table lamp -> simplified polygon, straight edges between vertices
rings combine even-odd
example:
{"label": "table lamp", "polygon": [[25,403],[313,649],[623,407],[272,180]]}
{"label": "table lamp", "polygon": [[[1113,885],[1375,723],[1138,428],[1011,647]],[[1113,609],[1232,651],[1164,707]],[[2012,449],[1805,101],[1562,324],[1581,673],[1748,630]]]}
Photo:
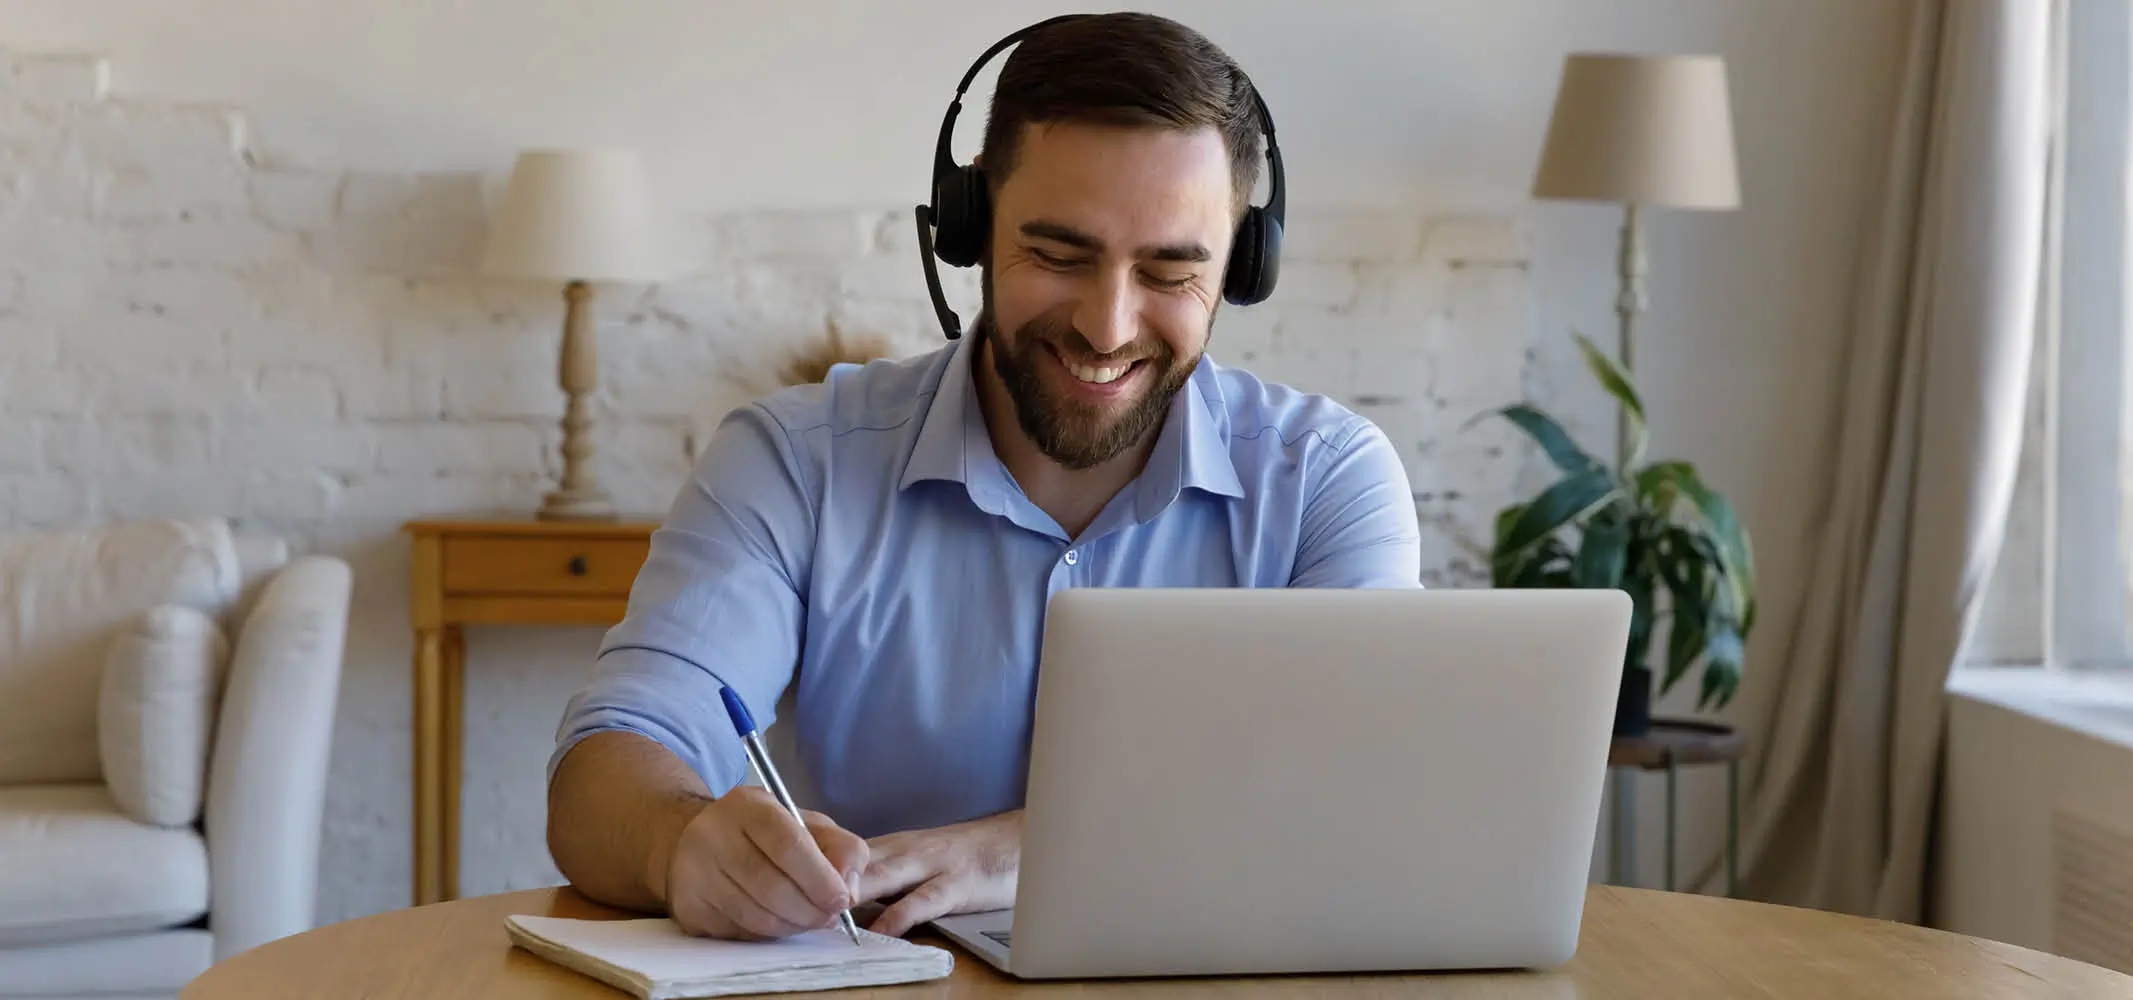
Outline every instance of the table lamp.
{"label": "table lamp", "polygon": [[546,496],[536,516],[549,520],[608,520],[617,517],[611,498],[599,485],[590,465],[594,451],[589,398],[598,385],[596,341],[589,324],[594,281],[634,282],[659,280],[665,270],[649,214],[644,170],[638,154],[625,150],[539,150],[522,152],[516,161],[486,244],[481,270],[490,275],[564,282],[565,309],[558,380],[568,400],[562,421],[564,466],[558,488]]}
{"label": "table lamp", "polygon": [[[1618,261],[1620,284],[1617,307],[1620,323],[1619,359],[1625,371],[1633,371],[1635,321],[1644,307],[1646,262],[1639,212],[1645,206],[1709,210],[1736,208],[1740,202],[1724,60],[1716,56],[1573,53],[1566,59],[1532,193],[1538,198],[1616,202],[1625,206]],[[1629,460],[1628,413],[1619,414],[1619,448],[1623,465]]]}

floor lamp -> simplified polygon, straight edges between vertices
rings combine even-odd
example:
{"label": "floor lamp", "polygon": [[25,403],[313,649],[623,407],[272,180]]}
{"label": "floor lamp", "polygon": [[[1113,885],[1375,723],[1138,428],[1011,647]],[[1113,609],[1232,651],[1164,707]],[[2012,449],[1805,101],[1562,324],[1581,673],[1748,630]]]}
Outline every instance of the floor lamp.
{"label": "floor lamp", "polygon": [[[1616,305],[1620,325],[1618,355],[1624,370],[1634,373],[1636,321],[1646,305],[1646,262],[1640,209],[1647,207],[1714,210],[1736,208],[1740,202],[1725,66],[1716,56],[1573,53],[1566,58],[1532,193],[1537,198],[1620,203],[1624,213],[1618,256],[1619,289]],[[1631,461],[1627,411],[1618,414],[1618,465]]]}
{"label": "floor lamp", "polygon": [[561,421],[563,470],[555,490],[547,494],[536,516],[545,520],[613,520],[617,515],[613,502],[593,472],[591,397],[598,387],[598,359],[590,315],[594,281],[649,282],[665,276],[659,243],[649,215],[643,167],[636,153],[623,150],[524,151],[517,159],[484,252],[482,271],[490,275],[564,282],[565,309],[558,372],[567,407]]}
{"label": "floor lamp", "polygon": [[[1646,303],[1646,260],[1640,210],[1645,207],[1715,210],[1736,208],[1740,201],[1724,62],[1716,56],[1573,53],[1566,58],[1532,193],[1539,198],[1619,203],[1624,207],[1617,262],[1620,283],[1616,303],[1619,325],[1618,359],[1624,371],[1634,376],[1636,322]],[[1636,819],[1632,783],[1619,776],[1614,781],[1612,857],[1609,880],[1619,885],[1633,880]],[[1617,466],[1627,475],[1634,456],[1628,407],[1618,410]]]}

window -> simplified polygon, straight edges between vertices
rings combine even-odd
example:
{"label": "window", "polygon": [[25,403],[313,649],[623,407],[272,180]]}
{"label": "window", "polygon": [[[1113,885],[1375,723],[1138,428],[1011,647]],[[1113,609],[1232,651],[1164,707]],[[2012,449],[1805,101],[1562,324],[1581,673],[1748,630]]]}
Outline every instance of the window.
{"label": "window", "polygon": [[2000,663],[2038,663],[2065,669],[2133,669],[2133,557],[2133,429],[2127,426],[2133,400],[2133,356],[2128,296],[2129,140],[2133,140],[2133,6],[2118,0],[2073,0],[2064,34],[2066,111],[2061,139],[2056,278],[2044,291],[2048,312],[2033,364],[2028,432],[2003,552],[1985,596],[1972,659]]}

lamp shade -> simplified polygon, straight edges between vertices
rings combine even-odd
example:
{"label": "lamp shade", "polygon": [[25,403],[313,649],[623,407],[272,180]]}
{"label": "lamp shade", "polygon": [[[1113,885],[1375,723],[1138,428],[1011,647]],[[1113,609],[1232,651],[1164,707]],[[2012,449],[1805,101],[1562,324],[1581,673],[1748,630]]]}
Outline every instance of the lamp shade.
{"label": "lamp shade", "polygon": [[1730,209],[1740,202],[1724,60],[1716,56],[1574,53],[1566,59],[1533,189],[1535,197],[1621,202],[1691,209]]}
{"label": "lamp shade", "polygon": [[481,271],[492,275],[572,281],[654,281],[666,276],[661,241],[651,219],[645,173],[639,155],[627,150],[541,150],[523,152],[515,163],[486,244]]}

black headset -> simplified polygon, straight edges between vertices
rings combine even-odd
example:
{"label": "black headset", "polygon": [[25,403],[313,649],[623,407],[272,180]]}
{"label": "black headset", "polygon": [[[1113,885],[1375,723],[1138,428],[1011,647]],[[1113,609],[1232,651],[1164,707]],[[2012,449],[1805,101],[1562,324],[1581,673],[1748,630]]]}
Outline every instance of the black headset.
{"label": "black headset", "polygon": [[[915,213],[920,251],[931,298],[948,339],[957,339],[962,331],[959,317],[948,307],[933,258],[957,267],[971,267],[980,259],[991,227],[989,193],[983,172],[975,167],[956,164],[950,149],[953,127],[962,106],[962,97],[979,71],[994,55],[1033,32],[1057,23],[1091,16],[1086,14],[1068,14],[1047,19],[1014,32],[988,48],[964,74],[941,125],[932,170],[931,203],[917,206]],[[1255,86],[1251,89],[1265,139],[1270,171],[1270,194],[1267,206],[1249,206],[1238,224],[1223,278],[1223,298],[1235,305],[1252,305],[1268,299],[1277,284],[1285,207],[1284,173],[1271,114]]]}

